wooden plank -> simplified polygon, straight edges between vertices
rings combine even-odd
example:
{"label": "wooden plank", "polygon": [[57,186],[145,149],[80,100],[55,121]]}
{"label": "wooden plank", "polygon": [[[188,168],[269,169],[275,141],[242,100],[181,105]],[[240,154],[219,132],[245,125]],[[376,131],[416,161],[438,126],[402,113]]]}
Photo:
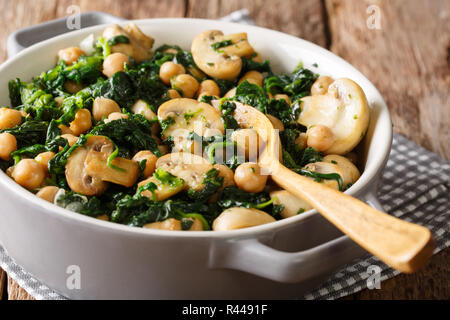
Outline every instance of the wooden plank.
{"label": "wooden plank", "polygon": [[30,295],[22,288],[10,277],[8,275],[8,300],[36,300]]}
{"label": "wooden plank", "polygon": [[101,11],[129,19],[137,19],[161,17],[167,16],[176,17],[183,17],[185,13],[185,0],[154,1],[126,0],[126,6],[122,0],[104,0],[100,1],[84,0],[79,0],[75,1],[69,0],[32,0],[32,10],[30,10],[30,0],[0,0],[0,21],[4,22],[0,31],[0,63],[7,59],[6,46],[6,41],[9,34],[18,29],[50,20],[67,16],[71,13],[67,11],[70,5],[78,5],[82,12],[87,11]]}
{"label": "wooden plank", "polygon": [[251,17],[258,26],[266,27],[283,32],[288,33],[313,42],[322,46],[325,46],[327,42],[323,21],[324,15],[324,8],[321,1],[313,0],[305,0],[301,1],[295,0],[274,0],[270,1],[250,0],[229,0],[225,1],[215,0],[189,0],[188,3],[187,17],[214,19],[222,17],[229,14],[234,11],[244,8],[248,9]]}
{"label": "wooden plank", "polygon": [[[425,1],[427,0],[365,1],[353,0],[349,1],[327,0],[326,5],[328,14],[331,39],[331,50],[351,63],[368,77],[382,93],[390,109],[395,131],[399,132],[428,149],[434,151],[450,161],[450,100],[449,96],[450,80],[450,2],[445,0]],[[370,15],[366,13],[368,6],[373,3],[380,9],[381,21],[381,30],[369,29],[366,22]]]}

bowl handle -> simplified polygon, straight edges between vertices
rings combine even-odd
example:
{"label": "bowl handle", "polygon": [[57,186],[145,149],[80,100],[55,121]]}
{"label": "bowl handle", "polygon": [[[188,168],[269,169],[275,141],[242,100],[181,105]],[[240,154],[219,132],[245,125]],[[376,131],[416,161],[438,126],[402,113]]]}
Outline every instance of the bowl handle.
{"label": "bowl handle", "polygon": [[8,58],[12,57],[24,49],[34,44],[48,39],[80,28],[84,28],[100,24],[113,23],[119,23],[125,19],[102,12],[94,11],[90,11],[88,12],[84,12],[79,14],[79,28],[70,24],[69,20],[72,16],[75,22],[78,18],[73,15],[24,28],[18,30],[9,35],[7,43]]}
{"label": "bowl handle", "polygon": [[[212,268],[226,268],[238,270],[246,272],[275,281],[287,283],[294,283],[327,273],[338,268],[343,265],[348,263],[357,258],[360,258],[369,254],[346,235],[340,237],[312,248],[299,252],[292,253],[278,250],[270,247],[257,239],[250,239],[226,241],[219,242],[212,247],[209,265]],[[383,210],[382,206],[376,196],[376,188],[374,188],[365,195],[365,201],[371,206],[378,210]]]}
{"label": "bowl handle", "polygon": [[212,268],[225,268],[238,270],[246,272],[278,282],[289,283],[296,283],[310,278],[328,273],[349,262],[364,255],[366,251],[360,247],[347,236],[340,237],[315,247],[299,252],[287,252],[278,250],[270,247],[257,239],[250,239],[226,241],[220,241],[212,247],[209,266]]}

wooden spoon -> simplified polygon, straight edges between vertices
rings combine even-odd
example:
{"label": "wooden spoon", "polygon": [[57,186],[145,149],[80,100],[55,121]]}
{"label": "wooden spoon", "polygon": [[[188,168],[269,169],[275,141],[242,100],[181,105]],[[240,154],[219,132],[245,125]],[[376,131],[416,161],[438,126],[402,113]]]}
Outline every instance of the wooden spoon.
{"label": "wooden spoon", "polygon": [[263,113],[252,107],[237,102],[234,116],[241,127],[254,129],[267,144],[258,161],[259,166],[270,173],[273,180],[281,187],[306,201],[328,220],[362,247],[392,267],[402,272],[412,273],[424,266],[433,252],[434,242],[430,231],[425,227],[404,221],[377,210],[359,200],[348,195],[320,184],[307,177],[297,174],[284,166],[280,163],[281,145],[278,134],[274,129],[270,121]]}

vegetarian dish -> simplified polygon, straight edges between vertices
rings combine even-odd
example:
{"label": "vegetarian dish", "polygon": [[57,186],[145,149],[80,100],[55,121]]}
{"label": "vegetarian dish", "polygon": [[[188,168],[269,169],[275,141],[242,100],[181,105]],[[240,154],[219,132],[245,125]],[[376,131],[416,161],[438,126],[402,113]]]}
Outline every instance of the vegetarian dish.
{"label": "vegetarian dish", "polygon": [[246,104],[264,112],[279,134],[281,143],[280,156],[284,165],[297,173],[341,191],[345,190],[359,179],[358,157],[354,150],[364,136],[369,123],[369,109],[363,90],[351,79],[335,79],[319,75],[299,64],[291,73],[274,74],[268,61],[255,51],[245,33],[223,35],[222,31],[210,30],[201,33],[193,39],[190,52],[175,45],[164,45],[152,51],[154,39],[142,32],[133,22],[123,27],[116,25],[107,27],[97,40],[92,34],[75,47],[60,49],[55,67],[33,78],[29,83],[16,78],[9,82],[10,107],[0,107],[0,165],[7,175],[37,196],[63,208],[100,219],[131,226],[167,230],[231,230],[255,226],[290,217],[312,209],[305,201],[278,187],[257,163],[266,141],[252,128],[241,129],[233,114],[237,104]]}

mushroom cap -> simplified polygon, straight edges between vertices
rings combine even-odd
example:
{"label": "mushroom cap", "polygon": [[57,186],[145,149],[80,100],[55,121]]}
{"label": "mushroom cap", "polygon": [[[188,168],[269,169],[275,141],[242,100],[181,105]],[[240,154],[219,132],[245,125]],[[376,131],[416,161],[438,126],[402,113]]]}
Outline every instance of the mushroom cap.
{"label": "mushroom cap", "polygon": [[172,117],[174,122],[162,132],[163,137],[176,136],[184,136],[188,133],[193,131],[202,137],[207,129],[212,129],[219,130],[222,134],[225,132],[220,112],[207,103],[199,102],[197,100],[185,98],[176,98],[163,103],[158,109],[158,118],[160,122]]}
{"label": "mushroom cap", "polygon": [[67,182],[72,191],[83,194],[87,196],[92,196],[101,194],[107,189],[108,183],[101,180],[101,177],[90,175],[86,172],[85,162],[88,155],[91,150],[102,152],[113,152],[114,147],[110,140],[102,136],[90,136],[87,140],[84,146],[77,147],[68,158],[65,168],[65,174]]}
{"label": "mushroom cap", "polygon": [[160,157],[156,163],[156,168],[161,168],[175,176],[184,180],[187,187],[196,191],[201,190],[205,187],[202,183],[206,173],[213,168],[213,165],[209,163],[206,159],[200,156],[186,152],[180,152],[176,153],[171,153]]}
{"label": "mushroom cap", "polygon": [[267,213],[263,211],[252,208],[249,209],[240,207],[235,207],[224,210],[214,221],[212,229],[216,231],[221,231],[232,230],[250,227],[268,223],[277,221]]}
{"label": "mushroom cap", "polygon": [[123,28],[118,25],[112,25],[106,28],[103,32],[103,37],[108,40],[116,36],[123,35],[127,37],[131,41],[128,43],[118,43],[115,45],[111,46],[111,52],[113,53],[120,52],[132,57],[136,62],[140,62],[147,59],[151,58],[151,54],[150,50],[153,44],[154,40],[150,37],[146,36],[133,22]]}
{"label": "mushroom cap", "polygon": [[296,196],[285,190],[280,190],[276,191],[272,191],[270,194],[270,198],[275,198],[274,203],[279,205],[283,205],[283,209],[280,214],[282,218],[286,218],[297,215],[300,209],[304,209],[306,211],[312,209],[312,206],[310,205],[304,200]]}
{"label": "mushroom cap", "polygon": [[[247,33],[232,34],[224,36],[223,32],[216,30],[207,30],[197,35],[194,39],[191,46],[191,50],[194,61],[201,70],[210,76],[217,79],[233,80],[240,74],[242,67],[241,56],[250,56],[255,52],[248,42]],[[232,44],[215,50],[211,45],[226,40],[231,40]]]}
{"label": "mushroom cap", "polygon": [[360,86],[350,79],[342,78],[336,80],[330,85],[326,94],[322,95],[309,96],[302,98],[301,111],[298,117],[297,122],[309,128],[314,125],[324,125],[330,128],[336,139],[332,146],[323,152],[327,154],[335,154],[342,155],[351,151],[363,138],[368,128],[370,113],[366,97]]}
{"label": "mushroom cap", "polygon": [[[310,171],[319,173],[326,174],[336,173],[340,175],[343,180],[344,178],[344,174],[342,168],[338,166],[335,164],[328,162],[313,162],[315,163],[310,163],[305,166],[304,165],[304,169]],[[334,189],[339,190],[339,183],[335,180],[328,179],[324,179],[320,182],[325,185]]]}
{"label": "mushroom cap", "polygon": [[354,183],[355,182],[359,179],[360,175],[360,173],[357,167],[347,158],[343,156],[337,155],[328,155],[324,157],[322,161],[332,163],[336,165],[341,168],[343,176],[342,177],[344,185],[345,186],[346,186],[350,183]]}

